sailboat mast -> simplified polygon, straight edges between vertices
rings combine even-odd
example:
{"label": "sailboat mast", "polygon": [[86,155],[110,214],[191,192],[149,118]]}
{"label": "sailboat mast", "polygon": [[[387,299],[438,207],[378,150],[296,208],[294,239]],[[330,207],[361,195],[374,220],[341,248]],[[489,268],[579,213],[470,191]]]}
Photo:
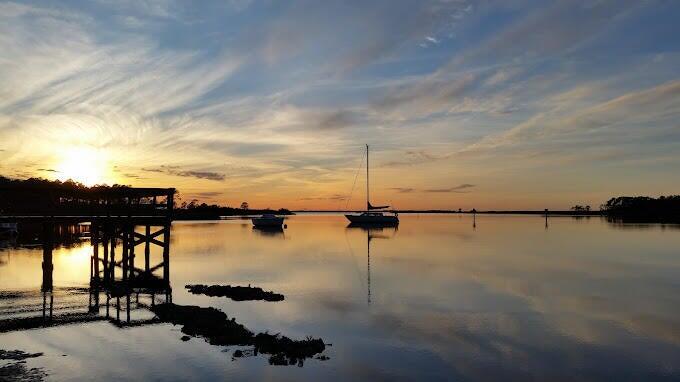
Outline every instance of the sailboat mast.
{"label": "sailboat mast", "polygon": [[369,186],[369,146],[367,143],[366,148],[366,199],[367,203],[366,210],[367,212],[370,211],[369,205],[370,207]]}

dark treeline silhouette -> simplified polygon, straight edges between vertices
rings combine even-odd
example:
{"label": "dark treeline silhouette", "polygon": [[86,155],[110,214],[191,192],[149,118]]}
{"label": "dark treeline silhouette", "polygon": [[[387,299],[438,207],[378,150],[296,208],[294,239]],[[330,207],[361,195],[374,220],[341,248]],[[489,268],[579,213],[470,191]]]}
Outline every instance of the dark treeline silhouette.
{"label": "dark treeline silhouette", "polygon": [[600,206],[600,210],[609,218],[642,221],[680,222],[680,195],[671,195],[669,196],[661,196],[658,198],[643,196],[632,197],[626,196],[617,197],[609,199],[606,203]]}
{"label": "dark treeline silhouette", "polygon": [[166,204],[168,199],[177,192],[173,189],[134,188],[124,185],[95,185],[89,187],[73,180],[60,181],[40,178],[18,179],[11,179],[0,175],[0,215],[61,215],[65,214],[76,215],[101,214],[105,213],[114,214],[118,213],[123,214],[132,206],[137,210],[151,215],[162,210],[167,210]]}
{"label": "dark treeline silhouette", "polygon": [[267,214],[290,215],[294,214],[290,210],[282,208],[278,210],[266,209],[249,209],[246,201],[241,204],[241,208],[237,208],[213,204],[199,203],[196,199],[188,203],[184,202],[180,204],[179,208],[176,208],[174,212],[174,218],[180,220],[216,220],[223,216],[242,216]]}
{"label": "dark treeline silhouette", "polygon": [[[177,193],[173,188],[135,188],[125,185],[95,185],[89,187],[73,180],[60,181],[40,178],[14,179],[0,176],[0,215],[124,215],[132,211],[139,215],[158,215],[169,211],[168,199]],[[194,200],[177,205],[176,198],[172,198],[173,218],[181,220],[199,220],[218,219],[222,216],[239,216],[267,214],[292,215],[288,209],[249,209],[248,202],[243,202],[239,208],[202,203]]]}

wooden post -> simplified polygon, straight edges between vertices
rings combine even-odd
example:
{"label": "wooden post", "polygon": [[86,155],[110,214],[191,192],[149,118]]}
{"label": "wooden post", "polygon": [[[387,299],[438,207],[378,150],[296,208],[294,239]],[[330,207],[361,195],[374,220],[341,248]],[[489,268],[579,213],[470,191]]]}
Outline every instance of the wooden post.
{"label": "wooden post", "polygon": [[164,227],[164,231],[163,254],[163,267],[164,271],[163,276],[165,283],[169,282],[170,276],[169,278],[170,264],[169,258],[170,246],[170,224],[166,223]]}
{"label": "wooden post", "polygon": [[151,229],[150,225],[146,225],[145,246],[145,271],[148,275],[150,268],[150,236],[151,232],[150,231]]}
{"label": "wooden post", "polygon": [[99,245],[98,228],[97,223],[93,221],[90,228],[91,243],[93,247],[93,263],[94,261],[93,268],[94,278],[97,283],[99,280]]}
{"label": "wooden post", "polygon": [[43,222],[43,257],[42,268],[43,274],[42,291],[44,292],[53,290],[53,261],[52,257],[54,228],[52,222]]}
{"label": "wooden post", "polygon": [[130,293],[128,292],[126,296],[126,320],[128,324],[130,321]]}
{"label": "wooden post", "polygon": [[123,225],[121,235],[122,233],[122,279],[127,281],[128,277],[129,253],[129,244],[128,237],[127,224]]}
{"label": "wooden post", "polygon": [[115,281],[115,249],[116,243],[115,228],[112,229],[111,241],[110,260],[110,264],[109,268],[110,274],[109,279],[111,282]]}
{"label": "wooden post", "polygon": [[174,205],[174,190],[167,195],[167,211],[166,211],[168,219],[169,218],[173,217],[172,216]]}
{"label": "wooden post", "polygon": [[103,257],[104,277],[104,281],[105,283],[109,281],[109,243],[108,232],[106,228],[104,228],[103,231]]}
{"label": "wooden post", "polygon": [[134,234],[135,230],[135,226],[132,222],[130,228],[128,235],[128,239],[129,243],[128,245],[129,251],[129,278],[133,278],[135,270],[134,265],[135,267],[135,238]]}

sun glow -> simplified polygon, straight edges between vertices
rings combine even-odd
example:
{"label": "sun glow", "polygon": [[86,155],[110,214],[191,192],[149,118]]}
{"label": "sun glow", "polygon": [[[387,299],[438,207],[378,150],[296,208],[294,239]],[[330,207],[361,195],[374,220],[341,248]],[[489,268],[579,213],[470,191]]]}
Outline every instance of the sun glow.
{"label": "sun glow", "polygon": [[107,156],[104,152],[90,148],[72,148],[66,151],[61,155],[61,159],[56,168],[58,179],[64,181],[70,179],[84,184],[88,186],[104,183],[110,180],[110,168]]}

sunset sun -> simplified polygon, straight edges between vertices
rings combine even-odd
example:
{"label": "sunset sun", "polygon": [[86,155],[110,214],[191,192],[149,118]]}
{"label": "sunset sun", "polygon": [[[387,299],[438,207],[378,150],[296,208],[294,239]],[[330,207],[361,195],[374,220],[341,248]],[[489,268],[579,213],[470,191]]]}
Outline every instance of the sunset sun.
{"label": "sunset sun", "polygon": [[110,169],[105,154],[97,150],[89,148],[73,148],[66,151],[62,154],[61,159],[56,168],[58,179],[64,181],[70,179],[84,184],[88,186],[108,182]]}

